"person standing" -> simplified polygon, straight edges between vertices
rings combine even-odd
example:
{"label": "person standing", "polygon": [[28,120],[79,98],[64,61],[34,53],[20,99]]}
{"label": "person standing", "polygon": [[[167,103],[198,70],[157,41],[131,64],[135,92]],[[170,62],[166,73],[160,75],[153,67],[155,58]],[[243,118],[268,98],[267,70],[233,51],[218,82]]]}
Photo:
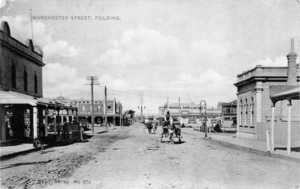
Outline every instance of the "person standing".
{"label": "person standing", "polygon": [[171,116],[170,115],[169,111],[167,111],[167,114],[164,119],[165,123],[164,122],[164,127],[168,127],[168,131],[170,135],[170,141],[173,142],[172,136],[173,136],[174,129],[173,120]]}
{"label": "person standing", "polygon": [[83,143],[84,141],[84,137],[83,139],[84,131],[84,127],[82,121],[82,119],[79,124],[80,134],[80,139]]}

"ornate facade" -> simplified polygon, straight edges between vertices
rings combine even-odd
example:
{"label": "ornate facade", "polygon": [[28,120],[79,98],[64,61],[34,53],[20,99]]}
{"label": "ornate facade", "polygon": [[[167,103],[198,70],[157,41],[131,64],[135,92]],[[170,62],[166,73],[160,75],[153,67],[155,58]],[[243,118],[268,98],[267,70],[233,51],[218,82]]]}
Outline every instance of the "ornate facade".
{"label": "ornate facade", "polygon": [[[265,141],[266,139],[266,131],[270,130],[271,118],[271,108],[273,104],[270,98],[270,89],[274,86],[288,86],[288,75],[293,77],[297,85],[299,85],[299,79],[300,73],[299,64],[296,64],[296,59],[290,59],[291,54],[287,54],[288,60],[288,67],[264,67],[259,65],[252,69],[242,73],[237,76],[237,83],[234,84],[237,88],[237,121],[238,129],[237,136]],[[276,122],[278,126],[275,135],[279,144],[284,144],[286,140],[285,129],[282,123],[287,121],[288,104],[287,100],[278,102],[274,111]],[[300,131],[299,124],[300,119],[299,108],[300,108],[299,101],[296,101],[293,106],[292,117],[293,130],[294,130],[293,134],[294,142],[297,142],[297,135]]]}

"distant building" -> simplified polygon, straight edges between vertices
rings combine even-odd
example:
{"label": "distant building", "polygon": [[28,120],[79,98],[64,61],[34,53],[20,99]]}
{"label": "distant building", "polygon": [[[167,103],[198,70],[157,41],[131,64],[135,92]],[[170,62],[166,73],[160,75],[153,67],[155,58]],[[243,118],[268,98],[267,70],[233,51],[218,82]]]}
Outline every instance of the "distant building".
{"label": "distant building", "polygon": [[[271,129],[271,121],[272,113],[271,108],[274,104],[271,99],[271,88],[277,86],[288,87],[290,78],[293,78],[294,84],[299,87],[299,79],[300,73],[299,64],[296,64],[296,60],[297,54],[293,52],[293,41],[291,51],[287,56],[288,60],[288,67],[264,67],[259,65],[252,69],[242,73],[237,76],[237,83],[233,84],[237,87],[237,121],[238,127],[237,136],[265,141],[266,139],[266,131]],[[277,144],[286,144],[287,140],[287,126],[286,124],[288,120],[288,108],[289,100],[278,101],[274,110],[275,124],[275,140]],[[300,109],[299,100],[293,101],[291,116],[292,134],[292,143],[295,144],[300,141],[299,135],[300,131],[300,122],[299,111]],[[294,93],[299,95],[299,91],[294,91]]]}
{"label": "distant building", "polygon": [[[107,115],[108,119],[107,122],[115,125],[119,125],[121,124],[122,116],[122,105],[121,103],[116,101],[116,99],[112,99],[114,100],[107,100]],[[89,122],[90,123],[92,122],[91,115],[92,111],[92,107],[91,100],[85,99],[78,99],[76,100],[71,100],[70,102],[71,106],[77,107],[78,109],[78,119],[81,120],[85,120]],[[94,100],[94,122],[95,124],[99,124],[104,123],[105,115],[105,101],[103,100],[96,100],[98,99]]]}
{"label": "distant building", "polygon": [[232,121],[236,120],[237,116],[237,100],[235,100],[231,102],[222,102],[221,105],[221,115],[224,119],[225,120],[232,120]]}
{"label": "distant building", "polygon": [[[189,118],[198,119],[202,117],[203,119],[205,113],[204,109],[200,111],[200,105],[193,102],[189,103],[179,103],[169,103],[171,104],[165,103],[163,106],[159,107],[159,112],[161,117],[165,116],[167,113],[167,111],[169,111],[172,118],[178,119],[179,115],[183,118]],[[206,113],[208,118],[215,118],[220,116],[221,115],[221,111],[220,111],[216,108],[209,108],[207,106],[206,110]]]}

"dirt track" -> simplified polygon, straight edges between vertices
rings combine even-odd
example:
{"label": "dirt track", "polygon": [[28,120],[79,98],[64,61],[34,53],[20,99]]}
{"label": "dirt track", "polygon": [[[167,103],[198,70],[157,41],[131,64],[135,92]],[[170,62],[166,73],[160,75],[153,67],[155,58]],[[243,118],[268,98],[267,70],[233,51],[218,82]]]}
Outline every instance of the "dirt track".
{"label": "dirt track", "polygon": [[81,143],[76,143],[69,145],[57,147],[52,147],[41,151],[19,156],[18,157],[7,160],[1,162],[1,183],[3,188],[39,188],[61,182],[63,178],[68,178],[74,173],[75,169],[95,158],[95,156],[101,148],[106,148],[119,139],[122,139],[127,136],[121,137],[116,137],[116,133],[112,132],[111,133],[97,134],[93,137],[87,140],[89,142]]}

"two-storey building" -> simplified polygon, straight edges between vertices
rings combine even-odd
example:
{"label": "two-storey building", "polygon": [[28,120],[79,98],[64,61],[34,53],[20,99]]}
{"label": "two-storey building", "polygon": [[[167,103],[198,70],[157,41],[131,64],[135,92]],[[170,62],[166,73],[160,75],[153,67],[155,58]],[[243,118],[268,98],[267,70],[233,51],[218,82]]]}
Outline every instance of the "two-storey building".
{"label": "two-storey building", "polygon": [[[75,100],[71,100],[70,105],[78,108],[78,119],[81,120],[85,120],[89,123],[93,122],[92,121],[92,108],[94,108],[94,121],[95,125],[104,123],[105,115],[105,101],[103,100],[97,100],[99,99],[94,100],[94,107],[92,107],[92,104],[90,99],[79,99]],[[122,105],[121,103],[116,101],[116,99],[112,99],[114,100],[107,100],[107,111],[106,109],[107,115],[107,122],[116,125],[120,125],[122,121]]]}
{"label": "two-storey building", "polygon": [[[42,69],[45,65],[43,62],[43,53],[40,47],[34,45],[31,39],[26,40],[25,45],[11,36],[9,24],[5,21],[1,22],[0,39],[0,113],[1,143],[9,141],[22,141],[27,140],[31,141],[37,138],[39,133],[40,132],[47,136],[47,128],[49,112],[57,112],[54,114],[59,115],[60,110],[66,108],[63,104],[57,103],[48,99],[43,98],[43,78]],[[70,110],[76,110],[72,108]]]}

